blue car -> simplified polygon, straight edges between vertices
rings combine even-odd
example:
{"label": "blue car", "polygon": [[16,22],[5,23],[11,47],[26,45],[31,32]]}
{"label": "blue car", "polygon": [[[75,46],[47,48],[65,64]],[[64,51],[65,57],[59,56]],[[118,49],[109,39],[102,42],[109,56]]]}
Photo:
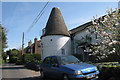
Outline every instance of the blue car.
{"label": "blue car", "polygon": [[90,64],[84,63],[77,59],[76,57],[72,56],[47,56],[49,57],[45,57],[42,62],[40,66],[40,70],[41,76],[42,79],[49,78],[53,78],[59,80],[57,79],[64,80],[85,80],[87,79],[92,80],[96,80],[98,77],[99,72],[96,66]]}

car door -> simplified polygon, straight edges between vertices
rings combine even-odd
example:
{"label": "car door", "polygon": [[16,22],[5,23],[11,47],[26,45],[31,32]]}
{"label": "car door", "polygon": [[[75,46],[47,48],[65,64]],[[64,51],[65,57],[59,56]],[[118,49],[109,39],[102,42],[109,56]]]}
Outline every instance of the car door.
{"label": "car door", "polygon": [[60,66],[58,62],[57,57],[51,57],[50,62],[51,66],[50,71],[51,74],[50,74],[52,78],[60,78],[62,73],[60,69]]}
{"label": "car door", "polygon": [[49,71],[51,66],[50,65],[50,57],[46,57],[43,62],[42,67],[43,70],[45,74],[45,76],[49,77]]}

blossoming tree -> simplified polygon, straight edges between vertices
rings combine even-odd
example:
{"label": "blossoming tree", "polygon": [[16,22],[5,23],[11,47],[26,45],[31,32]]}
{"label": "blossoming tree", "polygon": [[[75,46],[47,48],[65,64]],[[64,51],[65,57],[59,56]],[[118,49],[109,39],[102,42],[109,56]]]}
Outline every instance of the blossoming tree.
{"label": "blossoming tree", "polygon": [[95,17],[94,16],[94,20],[92,20],[93,25],[88,28],[89,29],[89,33],[90,35],[94,34],[96,36],[95,40],[96,39],[95,45],[97,46],[92,46],[93,52],[93,54],[99,54],[99,58],[100,56],[104,56],[104,57],[108,55],[106,54],[110,54],[114,53],[119,56],[120,54],[120,10],[116,9],[114,12],[112,8],[109,10],[107,10],[107,14],[106,15],[99,18]]}

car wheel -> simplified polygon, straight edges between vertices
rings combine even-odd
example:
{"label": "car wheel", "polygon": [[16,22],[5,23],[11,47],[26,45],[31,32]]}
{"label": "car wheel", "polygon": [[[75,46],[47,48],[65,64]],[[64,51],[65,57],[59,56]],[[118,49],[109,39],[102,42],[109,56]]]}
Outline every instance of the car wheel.
{"label": "car wheel", "polygon": [[68,76],[65,74],[63,76],[63,80],[69,80]]}
{"label": "car wheel", "polygon": [[41,79],[44,80],[45,80],[45,76],[43,71],[40,71],[41,75]]}

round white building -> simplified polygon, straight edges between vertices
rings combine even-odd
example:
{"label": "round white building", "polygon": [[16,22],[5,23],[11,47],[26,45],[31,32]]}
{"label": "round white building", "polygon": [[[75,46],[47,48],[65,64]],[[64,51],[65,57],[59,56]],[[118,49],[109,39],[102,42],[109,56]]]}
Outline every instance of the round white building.
{"label": "round white building", "polygon": [[56,8],[56,7],[52,9],[51,13],[46,26],[43,30],[43,34],[41,37],[42,44],[41,42],[42,48],[41,57],[42,59],[47,56],[60,55],[70,55],[71,53],[71,40],[70,35],[68,31],[63,18],[59,9],[60,8]]}

